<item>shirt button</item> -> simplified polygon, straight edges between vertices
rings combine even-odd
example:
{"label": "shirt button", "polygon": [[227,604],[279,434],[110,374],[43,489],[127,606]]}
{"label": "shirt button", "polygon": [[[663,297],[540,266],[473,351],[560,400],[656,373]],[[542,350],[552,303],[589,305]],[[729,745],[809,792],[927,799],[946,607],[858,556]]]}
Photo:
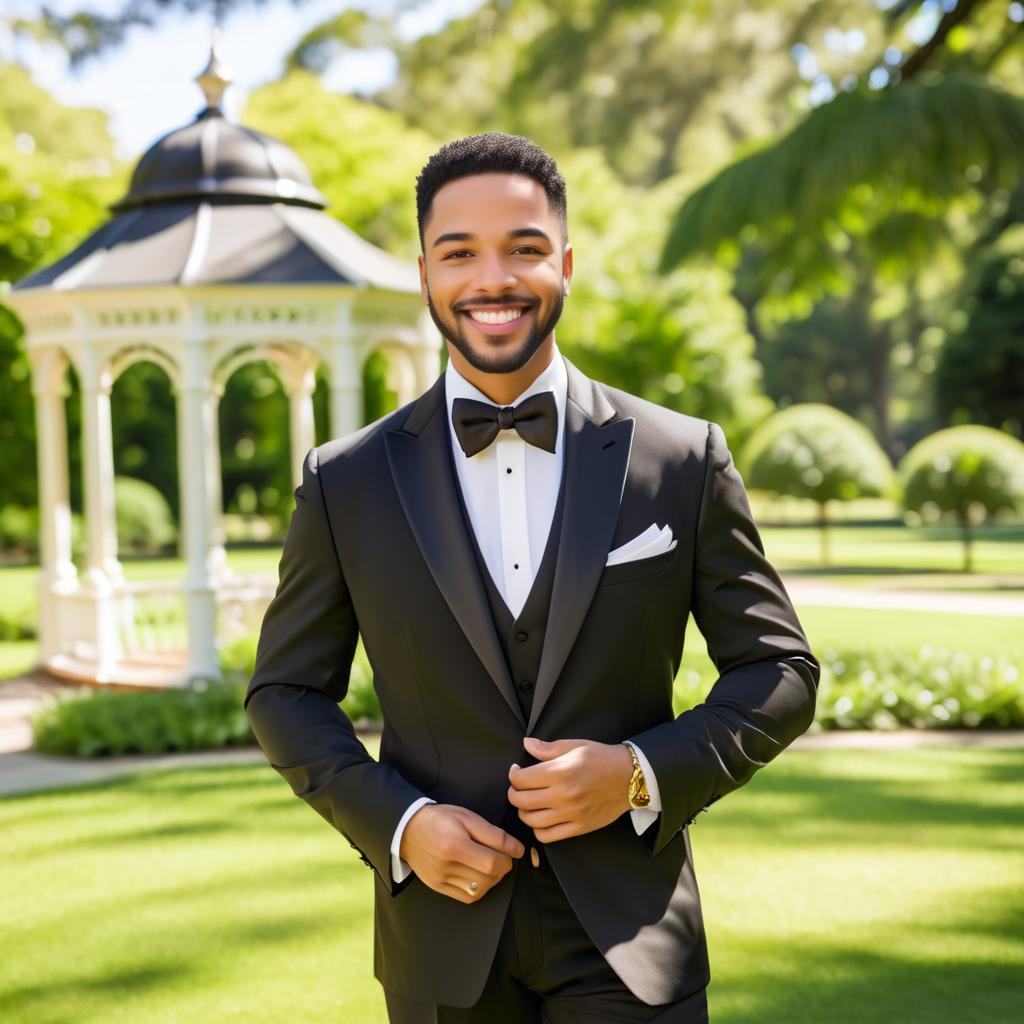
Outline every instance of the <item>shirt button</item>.
{"label": "shirt button", "polygon": [[528,633],[522,631],[515,633],[515,639],[520,642],[525,642],[528,638]]}
{"label": "shirt button", "polygon": [[528,680],[524,680],[519,683],[521,689],[525,692],[529,692],[532,691],[534,685],[532,681]]}

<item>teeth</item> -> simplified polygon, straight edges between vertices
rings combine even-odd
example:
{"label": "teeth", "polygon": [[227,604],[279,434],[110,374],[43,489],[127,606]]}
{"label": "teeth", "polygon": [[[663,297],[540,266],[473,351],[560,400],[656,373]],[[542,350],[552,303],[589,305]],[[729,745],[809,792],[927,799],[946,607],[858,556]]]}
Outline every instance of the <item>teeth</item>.
{"label": "teeth", "polygon": [[471,318],[480,322],[494,325],[508,323],[520,317],[523,312],[523,308],[514,310],[498,311],[473,310],[468,312]]}

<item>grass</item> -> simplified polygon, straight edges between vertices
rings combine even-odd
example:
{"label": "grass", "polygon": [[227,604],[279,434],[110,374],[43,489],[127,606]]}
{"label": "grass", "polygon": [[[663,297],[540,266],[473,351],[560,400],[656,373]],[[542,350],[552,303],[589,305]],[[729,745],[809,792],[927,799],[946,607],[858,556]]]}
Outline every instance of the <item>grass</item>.
{"label": "grass", "polygon": [[[5,836],[5,955],[0,961],[0,1017],[9,1024],[46,1022],[176,1024],[182,1020],[385,1024],[383,995],[372,973],[372,877],[341,837],[299,800],[267,765],[152,772],[125,780],[5,799],[0,805],[0,828]],[[946,749],[886,753],[790,751],[701,817],[691,833],[712,959],[711,1012],[715,1024],[932,1024],[989,1024],[1016,1019],[1024,960],[1024,892],[1019,885],[1024,839],[1024,748],[1016,750]]]}
{"label": "grass", "polygon": [[[820,562],[819,530],[809,526],[765,527],[760,530],[768,556],[781,571],[817,575],[848,575],[879,577],[905,573],[958,573],[962,563],[962,549],[957,528],[946,524],[926,527],[909,527],[894,525],[844,525],[831,529],[831,565],[823,567]],[[1024,527],[1017,525],[991,525],[977,531],[973,547],[974,572],[981,574],[1024,574]]]}

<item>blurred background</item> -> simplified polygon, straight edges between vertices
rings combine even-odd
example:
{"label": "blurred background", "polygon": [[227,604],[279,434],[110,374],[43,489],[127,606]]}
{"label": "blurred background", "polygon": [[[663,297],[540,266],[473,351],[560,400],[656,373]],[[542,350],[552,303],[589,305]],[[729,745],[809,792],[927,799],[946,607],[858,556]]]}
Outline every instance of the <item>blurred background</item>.
{"label": "blurred background", "polygon": [[[261,763],[240,705],[293,503],[296,466],[309,446],[372,421],[423,391],[444,367],[444,346],[417,309],[415,175],[444,141],[490,129],[528,135],[554,155],[567,182],[574,285],[557,332],[559,346],[586,374],[723,427],[762,533],[824,668],[812,733],[692,829],[712,945],[712,1016],[720,1021],[1010,1021],[1020,1016],[1024,962],[1024,441],[1024,3],[1004,0],[448,0],[345,3],[338,0],[7,0],[0,22],[0,782],[19,866],[5,900],[20,953],[0,967],[0,1008],[9,1020],[109,1020],[116,1002],[131,1021],[178,1021],[184,993],[200,1016],[311,1020],[384,1021],[383,1001],[370,974],[370,881]],[[718,675],[692,627],[673,691],[677,714],[702,700]],[[345,704],[375,754],[380,718],[368,655],[359,647]],[[114,779],[113,773],[155,762],[175,770]],[[76,954],[50,962],[54,942]]]}

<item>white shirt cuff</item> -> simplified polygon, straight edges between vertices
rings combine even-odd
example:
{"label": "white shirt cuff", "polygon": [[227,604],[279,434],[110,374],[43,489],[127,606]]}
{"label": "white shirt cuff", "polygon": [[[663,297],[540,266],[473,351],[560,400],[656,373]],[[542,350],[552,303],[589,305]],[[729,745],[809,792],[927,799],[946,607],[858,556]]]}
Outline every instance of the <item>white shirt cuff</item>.
{"label": "white shirt cuff", "polygon": [[634,743],[630,741],[623,741],[635,751],[644,775],[650,797],[650,802],[648,806],[643,808],[631,808],[630,813],[635,830],[638,835],[642,833],[653,824],[662,808],[657,781],[650,763],[640,748]]}
{"label": "white shirt cuff", "polygon": [[426,804],[437,802],[429,797],[421,797],[412,803],[407,809],[397,825],[390,848],[391,858],[391,872],[393,882],[400,883],[412,873],[412,868],[399,854],[401,839],[406,825],[416,811]]}

